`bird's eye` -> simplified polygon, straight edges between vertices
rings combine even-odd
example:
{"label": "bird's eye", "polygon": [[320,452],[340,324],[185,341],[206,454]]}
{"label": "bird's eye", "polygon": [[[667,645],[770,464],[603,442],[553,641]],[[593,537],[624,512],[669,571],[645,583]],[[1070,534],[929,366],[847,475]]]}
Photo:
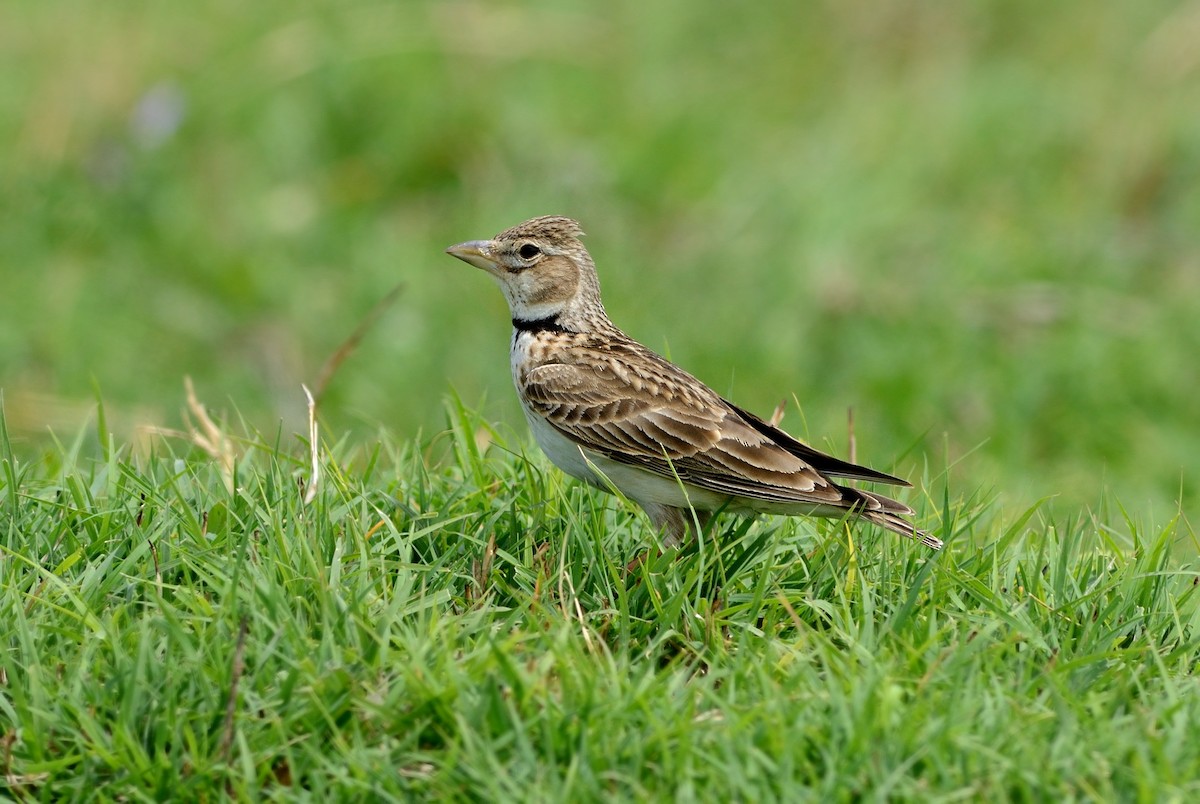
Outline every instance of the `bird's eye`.
{"label": "bird's eye", "polygon": [[542,253],[539,247],[531,243],[525,243],[519,248],[518,253],[521,258],[525,260],[530,260]]}

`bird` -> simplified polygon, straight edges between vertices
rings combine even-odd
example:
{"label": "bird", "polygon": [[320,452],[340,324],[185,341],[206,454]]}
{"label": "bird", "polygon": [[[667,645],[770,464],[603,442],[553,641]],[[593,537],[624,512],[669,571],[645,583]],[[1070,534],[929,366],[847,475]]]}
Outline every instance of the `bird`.
{"label": "bird", "polygon": [[909,486],[908,481],[821,452],[726,399],[692,375],[628,336],[610,320],[602,302],[596,266],[583,243],[580,223],[566,216],[551,215],[532,218],[485,240],[471,240],[448,247],[445,252],[489,274],[499,284],[511,311],[510,370],[523,411],[537,444],[558,468],[590,485],[611,492],[615,489],[642,508],[669,548],[703,529],[714,512],[862,519],[937,550],[943,542],[916,527],[907,518],[915,512],[902,502],[836,480],[840,479]]}

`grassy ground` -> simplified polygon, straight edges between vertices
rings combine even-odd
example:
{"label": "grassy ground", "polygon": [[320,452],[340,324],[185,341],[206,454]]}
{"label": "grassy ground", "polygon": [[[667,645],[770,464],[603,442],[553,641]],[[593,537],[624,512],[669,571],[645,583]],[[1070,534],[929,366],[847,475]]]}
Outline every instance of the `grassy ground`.
{"label": "grassy ground", "polygon": [[873,529],[777,520],[719,520],[720,538],[655,558],[630,575],[624,566],[649,545],[644,520],[496,443],[482,421],[455,407],[444,442],[456,459],[432,466],[415,444],[384,437],[368,452],[342,443],[322,458],[324,479],[307,506],[308,456],[287,437],[239,438],[243,454],[228,475],[202,453],[133,458],[117,447],[99,461],[80,460],[74,443],[27,463],[2,446],[0,484],[6,512],[0,543],[0,605],[7,633],[3,663],[4,783],[13,796],[151,799],[314,795],[315,799],[441,797],[499,800],[850,798],[1188,800],[1200,793],[1200,745],[1192,738],[1200,712],[1197,572],[1171,558],[1175,529],[1126,519],[1117,512],[1056,520],[983,501],[916,497],[921,521],[949,542],[941,555]]}
{"label": "grassy ground", "polygon": [[[176,4],[66,2],[14,7],[0,33],[0,391],[5,425],[0,487],[0,781],[13,796],[127,795],[375,792],[472,797],[701,796],[919,797],[1195,798],[1196,542],[1200,325],[1200,62],[1194,45],[1200,2],[876,2],[715,4],[685,0],[644,3],[481,2]],[[919,481],[909,500],[950,546],[940,556],[862,527],[725,520],[720,539],[621,573],[651,539],[638,516],[564,480],[524,447],[507,374],[507,312],[496,288],[441,249],[549,211],[581,218],[616,322],[760,414],[795,394],[788,429],[844,453],[847,407],[854,407],[860,459]],[[397,282],[401,293],[338,372],[322,403],[327,478],[306,507],[303,382],[313,384],[324,361]],[[179,428],[184,374],[239,442],[234,479],[201,450],[145,433],[143,424]],[[450,388],[479,413],[443,412]]]}

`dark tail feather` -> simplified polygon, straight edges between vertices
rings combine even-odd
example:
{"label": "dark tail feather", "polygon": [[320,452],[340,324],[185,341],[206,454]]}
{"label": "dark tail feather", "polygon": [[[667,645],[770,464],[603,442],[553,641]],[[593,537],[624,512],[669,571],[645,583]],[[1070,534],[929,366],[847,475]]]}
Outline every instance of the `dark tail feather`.
{"label": "dark tail feather", "polygon": [[934,550],[939,550],[943,545],[942,541],[917,528],[904,517],[914,513],[910,507],[900,502],[876,493],[855,488],[840,487],[847,496],[856,497],[862,502],[856,504],[859,516],[874,524],[909,538],[919,541]]}
{"label": "dark tail feather", "polygon": [[918,541],[934,550],[942,549],[943,541],[917,528],[911,523],[897,514],[884,511],[864,511],[859,515],[867,521],[904,536]]}
{"label": "dark tail feather", "polygon": [[905,486],[912,485],[908,481],[870,468],[848,462],[822,452],[804,443],[746,410],[724,400],[727,405],[752,427],[790,453],[806,462],[823,475]]}

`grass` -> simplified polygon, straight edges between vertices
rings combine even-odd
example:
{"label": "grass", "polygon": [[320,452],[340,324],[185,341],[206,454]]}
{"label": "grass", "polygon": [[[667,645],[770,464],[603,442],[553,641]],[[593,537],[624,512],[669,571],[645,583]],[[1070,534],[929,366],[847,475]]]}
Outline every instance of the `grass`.
{"label": "grass", "polygon": [[[0,325],[0,781],[7,796],[33,798],[426,798],[1195,799],[1196,479],[1200,471],[1194,356],[1200,352],[1200,91],[1195,2],[753,3],[732,12],[698,0],[592,5],[534,0],[226,4],[85,3],[19,3],[0,31]],[[721,519],[719,537],[624,571],[653,541],[640,515],[564,480],[527,443],[506,375],[507,310],[495,287],[441,250],[547,212],[582,220],[614,321],[749,409],[764,413],[794,394],[788,429],[844,455],[847,407],[854,408],[860,460],[918,481],[908,500],[948,546],[940,555],[869,528],[801,521]],[[324,479],[310,504],[301,388],[398,282],[400,293],[341,366],[322,401]],[[147,435],[146,426],[177,428],[185,374],[238,438],[229,466],[184,442]]]}
{"label": "grass", "polygon": [[[446,430],[427,443],[382,436],[368,448],[345,441],[322,452],[323,481],[306,507],[307,451],[288,436],[246,433],[231,477],[204,454],[174,451],[166,441],[142,456],[109,438],[103,457],[84,458],[91,431],[30,461],[15,457],[5,438],[0,474],[0,617],[3,627],[3,783],[14,798],[277,798],[658,799],[1026,799],[1187,800],[1199,793],[1200,750],[1191,734],[1200,710],[1195,668],[1200,649],[1196,568],[1172,557],[1181,532],[1176,521],[1153,527],[1110,510],[1062,521],[941,492],[917,503],[921,521],[949,542],[941,554],[870,528],[778,519],[718,521],[719,537],[650,558],[632,574],[624,566],[652,544],[643,518],[605,496],[564,480],[541,458],[510,453],[478,417],[455,403]],[[430,462],[430,450],[449,450],[453,460]]]}

